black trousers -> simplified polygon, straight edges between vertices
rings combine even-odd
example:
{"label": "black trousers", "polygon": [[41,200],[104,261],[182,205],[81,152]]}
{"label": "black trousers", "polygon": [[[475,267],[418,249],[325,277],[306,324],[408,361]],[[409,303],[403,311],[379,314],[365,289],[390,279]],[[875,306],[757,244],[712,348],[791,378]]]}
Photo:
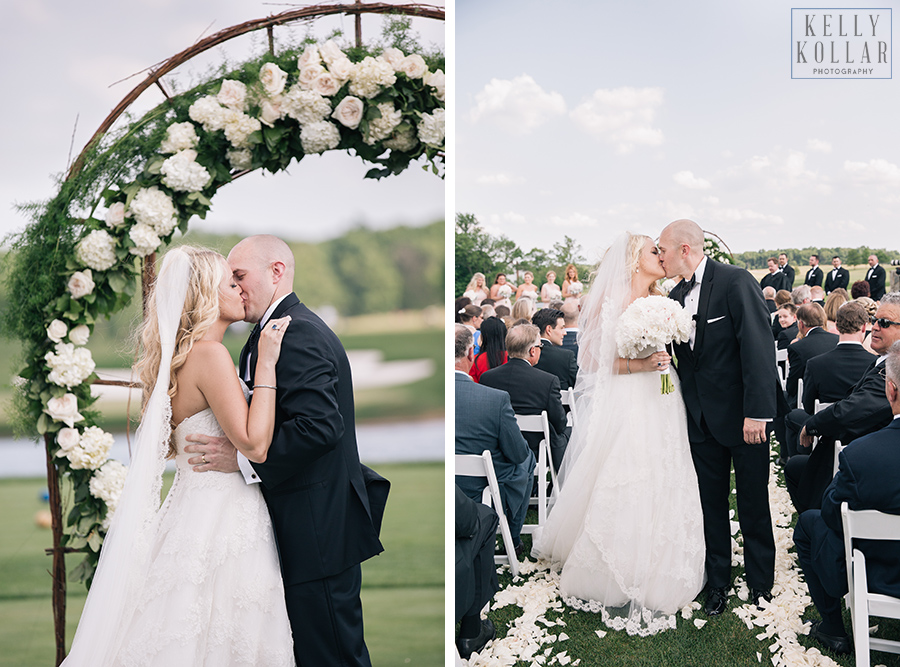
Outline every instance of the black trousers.
{"label": "black trousers", "polygon": [[361,584],[361,565],[355,565],[336,575],[285,587],[286,606],[293,633],[294,653],[298,667],[320,667],[324,666],[345,667],[372,667],[363,635],[362,607],[359,595]]}
{"label": "black trousers", "polygon": [[745,569],[748,586],[754,589],[769,590],[774,582],[775,545],[768,500],[769,444],[745,445],[730,448],[722,446],[709,435],[703,442],[691,442],[691,452],[698,480],[704,523],[704,533],[706,544],[706,566],[708,586],[712,588],[723,588],[731,585],[731,538],[729,512],[730,472],[733,463],[737,495],[737,511],[744,542]]}

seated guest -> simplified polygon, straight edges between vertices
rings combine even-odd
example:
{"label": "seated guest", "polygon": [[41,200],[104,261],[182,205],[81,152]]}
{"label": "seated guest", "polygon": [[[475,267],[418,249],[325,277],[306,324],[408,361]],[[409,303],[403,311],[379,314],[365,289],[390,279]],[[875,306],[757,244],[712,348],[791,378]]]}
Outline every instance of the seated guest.
{"label": "seated guest", "polygon": [[824,308],[825,300],[825,294],[824,290],[821,286],[815,285],[811,286],[810,293],[811,299],[813,303],[817,303]]}
{"label": "seated guest", "polygon": [[770,313],[775,313],[777,309],[774,299],[775,297],[776,291],[772,286],[767,286],[762,290],[766,305]]}
{"label": "seated guest", "polygon": [[[487,386],[506,391],[509,395],[515,413],[525,415],[547,412],[550,428],[550,452],[554,467],[558,470],[563,458],[570,434],[566,424],[566,414],[561,401],[559,379],[554,375],[534,368],[540,357],[542,345],[537,327],[530,324],[523,324],[514,327],[508,332],[506,342],[509,358],[508,363],[488,371],[481,376],[480,382]],[[542,435],[538,433],[526,433],[526,439],[536,456]]]}
{"label": "seated guest", "polygon": [[[842,620],[841,599],[848,591],[848,586],[841,514],[841,504],[846,501],[851,510],[876,510],[891,514],[900,514],[900,476],[893,474],[900,469],[900,351],[900,343],[893,343],[884,363],[886,370],[885,392],[893,418],[886,427],[858,439],[839,454],[839,471],[825,491],[820,510],[812,509],[801,513],[793,535],[799,561],[813,601],[822,620],[814,622],[808,636],[837,653],[850,653],[850,641]],[[853,545],[865,554],[868,590],[879,594],[900,597],[900,579],[897,575],[897,565],[900,561],[900,545],[896,542],[860,541]]]}
{"label": "seated guest", "polygon": [[872,321],[874,320],[878,305],[877,302],[869,297],[860,297],[854,301],[865,309],[869,319],[866,326],[866,330],[863,342],[863,347],[868,351],[874,354],[874,351],[872,350],[869,338],[872,330]]}
{"label": "seated guest", "polygon": [[495,539],[499,516],[492,508],[470,499],[456,485],[455,494],[455,620],[461,625],[456,644],[461,658],[468,659],[473,653],[482,651],[488,642],[495,637],[495,629],[490,619],[481,619],[480,612],[499,588],[499,584],[494,563]]}
{"label": "seated guest", "polygon": [[845,291],[849,284],[849,274],[848,270],[841,266],[841,258],[836,255],[832,258],[833,270],[826,274],[824,287],[826,295],[837,289],[842,287]]}
{"label": "seated guest", "polygon": [[[791,293],[786,290],[779,290],[776,292],[775,299],[776,311],[783,305],[787,303],[791,303]],[[772,327],[773,337],[777,339],[777,337],[781,330],[781,326],[777,315],[772,322]]]}
{"label": "seated guest", "polygon": [[[527,511],[534,477],[535,458],[520,431],[507,393],[474,383],[468,375],[473,360],[471,335],[465,327],[457,326],[455,336],[455,425],[455,454],[480,454],[486,450],[490,450],[500,490],[504,513],[508,521],[514,544],[520,554],[520,535]],[[480,500],[487,481],[481,478],[459,476],[456,482],[466,495],[476,501]]]}
{"label": "seated guest", "polygon": [[455,323],[460,323],[460,311],[472,303],[470,298],[464,296],[456,299],[455,302]]}
{"label": "seated guest", "polygon": [[791,291],[791,297],[792,303],[798,307],[807,303],[811,302],[811,288],[807,285],[802,285],[795,288]]}
{"label": "seated guest", "polygon": [[[886,426],[891,421],[891,411],[885,395],[884,359],[892,344],[900,340],[900,291],[884,296],[877,312],[878,319],[872,333],[872,346],[879,356],[844,399],[809,417],[799,434],[798,451],[802,454],[792,458],[785,467],[786,486],[799,512],[820,507],[822,495],[832,476],[833,464],[833,442],[838,439],[847,446],[856,439]],[[821,435],[820,444],[811,450],[813,439]]]}
{"label": "seated guest", "polygon": [[508,359],[505,342],[507,330],[505,323],[500,318],[488,318],[482,322],[480,339],[481,345],[480,352],[476,355],[471,368],[468,372],[475,382],[479,382],[481,374],[486,371],[506,363]]}
{"label": "seated guest", "polygon": [[870,297],[870,287],[868,282],[864,280],[854,281],[851,287],[850,294],[851,298],[855,300],[861,297]]}
{"label": "seated guest", "polygon": [[512,308],[511,315],[514,319],[524,319],[530,321],[530,320],[536,309],[535,300],[527,297],[516,300]]}
{"label": "seated guest", "polygon": [[768,286],[772,287],[776,290],[788,290],[791,288],[787,283],[786,276],[777,269],[779,269],[777,259],[771,256],[767,261],[768,273],[760,279],[760,284],[763,289]]}
{"label": "seated guest", "polygon": [[496,315],[493,304],[490,304],[481,306],[482,310],[482,321],[491,317],[495,317]]}
{"label": "seated guest", "polygon": [[578,348],[577,337],[579,329],[578,324],[579,309],[577,304],[571,303],[567,304],[563,304],[562,308],[559,308],[564,315],[565,327],[565,335],[563,340],[562,347],[573,352],[576,358],[577,364]]}
{"label": "seated guest", "polygon": [[495,312],[497,317],[502,319],[503,318],[511,316],[511,308],[505,305],[499,304],[501,305],[495,305]]}
{"label": "seated guest", "polygon": [[837,288],[827,296],[824,309],[827,321],[826,326],[826,330],[833,333],[837,334],[836,323],[836,315],[839,308],[849,300],[849,296],[845,289]]}
{"label": "seated guest", "polygon": [[781,329],[776,340],[777,349],[787,349],[790,344],[796,339],[799,332],[796,317],[797,308],[794,304],[790,303],[782,306],[777,312],[777,316],[781,325]]}
{"label": "seated guest", "polygon": [[480,327],[483,321],[482,307],[470,304],[458,312],[459,323],[467,327],[472,333],[474,339],[475,353],[477,355],[480,348]]}
{"label": "seated guest", "polygon": [[[560,299],[561,300],[554,300],[549,303],[547,307],[557,310],[563,310],[566,302]],[[568,303],[576,308],[576,309],[580,310],[580,302],[576,301],[569,301]]]}
{"label": "seated guest", "polygon": [[[796,408],[799,380],[804,376],[807,361],[834,348],[838,344],[839,336],[824,331],[825,317],[823,309],[816,304],[811,303],[800,307],[796,314],[798,329],[803,338],[788,346],[788,354],[789,372],[786,382],[785,392],[788,405]],[[797,452],[789,452],[788,457]]]}
{"label": "seated guest", "polygon": [[541,351],[540,358],[535,368],[554,374],[559,378],[561,389],[566,389],[574,387],[577,373],[577,367],[575,356],[572,352],[561,347],[565,333],[564,315],[562,311],[546,308],[539,311],[532,316],[532,323],[539,328],[541,339],[544,345]]}

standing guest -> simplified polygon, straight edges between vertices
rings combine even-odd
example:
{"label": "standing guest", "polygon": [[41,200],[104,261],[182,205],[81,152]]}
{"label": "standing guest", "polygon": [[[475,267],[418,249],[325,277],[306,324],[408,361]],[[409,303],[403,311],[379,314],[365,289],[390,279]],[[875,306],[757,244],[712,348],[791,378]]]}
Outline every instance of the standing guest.
{"label": "standing guest", "polygon": [[476,272],[468,284],[463,295],[469,298],[474,305],[481,305],[482,301],[490,296],[490,289],[488,288],[484,274],[480,272]]}
{"label": "standing guest", "polygon": [[774,315],[777,310],[777,305],[776,307],[775,300],[776,291],[772,286],[768,286],[763,288],[763,296],[766,301],[766,305],[770,313]]}
{"label": "standing guest", "polygon": [[524,282],[518,286],[515,297],[517,301],[523,297],[529,298],[536,302],[538,294],[538,287],[533,283],[534,277],[532,271],[526,271],[523,276]]}
{"label": "standing guest", "polygon": [[776,258],[770,257],[767,261],[768,273],[760,279],[760,285],[762,289],[768,286],[773,287],[776,291],[783,290],[790,291],[784,275],[778,271],[778,263]]}
{"label": "standing guest", "polygon": [[577,269],[574,264],[569,263],[566,268],[565,276],[562,287],[561,294],[566,303],[580,303],[580,298],[583,291],[583,284],[580,282]]}
{"label": "standing guest", "polygon": [[542,303],[548,304],[555,300],[561,300],[561,290],[559,286],[556,282],[556,274],[553,270],[546,272],[546,282],[542,286],[540,292],[540,299]]}
{"label": "standing guest", "polygon": [[841,288],[846,289],[849,285],[849,272],[842,265],[840,256],[836,255],[832,258],[833,270],[826,275],[824,288],[827,295],[836,289]]}
{"label": "standing guest", "polygon": [[[559,310],[563,310],[564,302],[562,299],[552,300],[548,305],[548,307],[554,309]],[[576,303],[574,303],[575,308],[580,311],[580,300]]]}
{"label": "standing guest", "polygon": [[867,271],[865,279],[870,287],[870,297],[877,302],[883,297],[885,293],[886,273],[884,268],[880,266],[877,256],[873,254],[868,257],[868,264],[870,268]]}
{"label": "standing guest", "polygon": [[869,283],[865,280],[855,281],[851,286],[850,293],[851,298],[855,300],[860,297],[870,297],[871,288]]}
{"label": "standing guest", "polygon": [[482,373],[506,363],[508,359],[506,348],[506,340],[507,328],[502,319],[496,317],[485,319],[482,323],[481,330],[481,350],[475,357],[469,373],[475,382],[479,382]]}
{"label": "standing guest", "polygon": [[526,297],[516,301],[512,308],[511,315],[515,320],[521,319],[530,320],[536,309],[536,305],[534,300],[528,297]]}
{"label": "standing guest", "polygon": [[559,378],[561,389],[565,390],[575,386],[577,371],[577,365],[574,353],[563,348],[562,344],[565,333],[565,321],[563,312],[558,310],[546,308],[540,310],[532,316],[532,323],[539,329],[542,342],[544,343],[539,360],[535,367],[555,375]]}
{"label": "standing guest", "polygon": [[505,274],[499,273],[495,279],[495,281],[491,288],[490,294],[490,298],[494,300],[496,305],[502,305],[511,308],[512,304],[510,298],[513,293],[513,288],[507,282],[507,278]]}
{"label": "standing guest", "polygon": [[795,270],[789,263],[786,253],[780,253],[778,259],[779,271],[784,274],[785,278],[786,289],[791,290],[793,289],[795,278]]}
{"label": "standing guest", "polygon": [[781,327],[781,329],[776,340],[777,349],[787,349],[790,344],[796,339],[799,332],[796,315],[797,307],[793,304],[784,304],[777,312]]}
{"label": "standing guest", "polygon": [[[788,353],[789,373],[787,378],[785,391],[788,404],[791,408],[796,407],[799,380],[803,378],[808,360],[832,349],[837,345],[839,339],[837,335],[824,330],[825,316],[823,309],[816,304],[807,304],[797,310],[797,324],[799,332],[804,338],[787,347]],[[789,452],[788,457],[797,452]]]}
{"label": "standing guest", "polygon": [[805,284],[811,287],[822,287],[823,275],[822,269],[819,266],[819,256],[816,254],[811,254],[809,260],[810,269],[807,271],[804,284]]}
{"label": "standing guest", "polygon": [[849,295],[845,289],[841,288],[836,288],[826,299],[824,309],[826,316],[826,330],[833,333],[837,334],[836,323],[836,317],[838,309],[849,300]]}
{"label": "standing guest", "polygon": [[570,303],[571,304],[564,304],[558,309],[563,312],[565,323],[565,335],[563,340],[562,347],[573,352],[576,358],[577,364],[578,352],[578,345],[577,338],[579,330],[578,325],[579,312],[578,305]]}
{"label": "standing guest", "polygon": [[816,303],[824,308],[825,300],[825,294],[824,290],[821,286],[815,285],[810,287],[811,302]]}

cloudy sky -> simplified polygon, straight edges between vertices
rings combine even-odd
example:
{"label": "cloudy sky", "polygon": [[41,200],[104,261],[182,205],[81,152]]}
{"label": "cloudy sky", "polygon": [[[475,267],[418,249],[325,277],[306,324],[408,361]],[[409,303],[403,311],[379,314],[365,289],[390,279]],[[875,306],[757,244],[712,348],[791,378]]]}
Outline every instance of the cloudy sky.
{"label": "cloudy sky", "polygon": [[[5,130],[3,159],[0,163],[0,238],[25,226],[28,222],[12,205],[47,199],[55,194],[54,176],[66,171],[70,152],[76,156],[109,112],[145,75],[118,82],[177,53],[203,37],[239,23],[290,9],[292,4],[250,0],[93,0],[87,4],[60,0],[4,1],[0,14],[0,58],[5,102],[0,113]],[[315,240],[332,237],[359,223],[375,228],[427,224],[444,216],[443,181],[413,165],[402,175],[377,182],[362,179],[368,168],[360,159],[339,153],[307,158],[290,168],[290,173],[276,175],[253,173],[220,190],[205,221],[193,220],[192,229],[233,232],[269,232],[296,239]],[[265,32],[231,42],[177,73],[185,85],[225,58],[238,63],[266,49]],[[413,24],[425,44],[444,45],[443,23],[422,19]],[[317,35],[339,28],[353,39],[354,19],[334,16],[313,23]],[[365,17],[363,27],[364,38],[381,36],[381,18]],[[138,109],[147,110],[163,99],[153,88],[139,100]],[[276,40],[291,33],[302,39],[306,26],[276,29]],[[441,0],[430,0],[430,4],[442,6]]]}
{"label": "cloudy sky", "polygon": [[[656,236],[668,221],[687,216],[721,236],[734,252],[763,248],[866,245],[900,249],[897,212],[900,201],[900,133],[895,132],[900,90],[897,80],[804,80],[791,78],[791,2],[784,0],[725,2],[702,0],[627,2],[540,2],[536,0],[456,0],[456,211],[475,214],[492,234],[505,233],[523,248],[550,247],[568,234],[580,242],[591,261],[616,230],[627,229]],[[841,0],[840,7],[873,5]]]}

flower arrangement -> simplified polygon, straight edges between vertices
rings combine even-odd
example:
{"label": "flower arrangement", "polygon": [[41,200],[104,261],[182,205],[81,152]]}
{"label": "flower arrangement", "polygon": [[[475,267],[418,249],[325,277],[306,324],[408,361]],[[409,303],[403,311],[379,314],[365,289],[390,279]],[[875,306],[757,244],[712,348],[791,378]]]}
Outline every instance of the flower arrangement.
{"label": "flower arrangement", "polygon": [[583,289],[583,285],[580,281],[570,282],[568,289],[569,294],[573,296],[578,296],[582,293]]}
{"label": "flower arrangement", "polygon": [[[616,342],[619,356],[629,359],[634,359],[642,352],[648,349],[661,350],[669,343],[688,341],[694,324],[689,313],[677,302],[662,296],[649,296],[634,300],[620,316],[616,333]],[[667,394],[675,390],[668,369],[661,371],[661,393]]]}
{"label": "flower arrangement", "polygon": [[511,297],[512,293],[512,289],[510,285],[506,284],[500,286],[498,290],[498,295],[502,299],[507,299]]}
{"label": "flower arrangement", "polygon": [[733,264],[733,258],[730,252],[727,248],[722,240],[717,236],[709,232],[705,232],[705,236],[703,248],[704,254],[716,261],[726,264]]}

